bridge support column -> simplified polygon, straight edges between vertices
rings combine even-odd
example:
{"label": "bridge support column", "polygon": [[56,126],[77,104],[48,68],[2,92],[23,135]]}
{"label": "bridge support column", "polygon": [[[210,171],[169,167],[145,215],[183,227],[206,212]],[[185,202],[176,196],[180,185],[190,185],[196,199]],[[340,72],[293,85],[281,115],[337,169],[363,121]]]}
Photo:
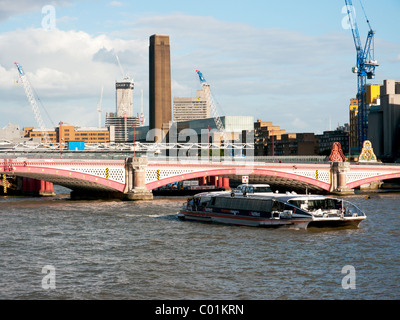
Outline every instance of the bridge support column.
{"label": "bridge support column", "polygon": [[332,162],[331,167],[331,178],[332,176],[331,185],[331,189],[330,191],[335,194],[341,195],[354,194],[354,190],[347,187],[347,172],[350,171],[350,163],[346,162]]}
{"label": "bridge support column", "polygon": [[53,183],[35,179],[29,178],[23,178],[22,185],[22,193],[24,194],[36,196],[44,196],[42,197],[54,196],[55,194],[53,187]]}
{"label": "bridge support column", "polygon": [[224,178],[226,177],[222,178],[223,182],[223,188],[227,191],[231,190],[229,183],[229,178]]}
{"label": "bridge support column", "polygon": [[210,185],[212,185],[216,187],[218,187],[217,176],[211,176],[209,181],[210,183]]}
{"label": "bridge support column", "polygon": [[132,201],[143,200],[153,200],[153,195],[151,191],[147,190],[145,183],[145,170],[147,166],[147,158],[126,158],[126,185],[124,193],[124,199]]}
{"label": "bridge support column", "polygon": [[39,195],[45,197],[54,196],[55,194],[53,187],[53,183],[41,180],[40,182],[40,186]]}
{"label": "bridge support column", "polygon": [[206,185],[206,181],[205,177],[201,177],[199,178],[198,179],[200,187],[201,186]]}

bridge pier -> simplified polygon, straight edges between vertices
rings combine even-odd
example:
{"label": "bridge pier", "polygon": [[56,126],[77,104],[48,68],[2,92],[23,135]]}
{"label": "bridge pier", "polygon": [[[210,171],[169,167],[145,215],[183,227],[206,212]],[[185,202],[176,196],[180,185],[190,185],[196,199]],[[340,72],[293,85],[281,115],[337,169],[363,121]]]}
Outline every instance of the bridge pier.
{"label": "bridge pier", "polygon": [[222,187],[227,191],[231,190],[229,182],[229,178],[222,177]]}
{"label": "bridge pier", "polygon": [[23,178],[22,183],[22,192],[23,194],[39,196],[46,197],[54,196],[55,194],[53,187],[53,183],[41,180],[34,179],[30,178]]}
{"label": "bridge pier", "polygon": [[124,200],[136,201],[139,200],[153,200],[153,195],[151,191],[147,190],[145,182],[145,170],[147,166],[148,162],[146,158],[126,158],[126,186],[124,192]]}
{"label": "bridge pier", "polygon": [[354,194],[354,190],[347,187],[347,174],[350,170],[350,163],[346,162],[332,162],[331,167],[331,187],[330,192],[334,194],[341,195],[345,195]]}

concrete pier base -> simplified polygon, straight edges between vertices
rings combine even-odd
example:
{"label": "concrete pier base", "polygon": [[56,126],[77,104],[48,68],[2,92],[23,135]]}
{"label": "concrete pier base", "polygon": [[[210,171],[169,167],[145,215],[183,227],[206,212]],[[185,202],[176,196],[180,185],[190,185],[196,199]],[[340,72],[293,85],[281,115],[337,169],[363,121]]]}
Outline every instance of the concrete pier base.
{"label": "concrete pier base", "polygon": [[128,201],[153,200],[153,193],[146,188],[145,181],[145,169],[148,162],[146,158],[127,158],[126,161],[126,187],[124,191],[123,199]]}
{"label": "concrete pier base", "polygon": [[56,195],[56,194],[53,188],[53,183],[45,181],[40,181],[40,185],[39,196],[44,197],[51,197]]}
{"label": "concrete pier base", "polygon": [[356,194],[355,193],[353,189],[346,188],[344,189],[338,189],[334,191],[333,191],[329,193],[335,195],[339,196],[350,195]]}
{"label": "concrete pier base", "polygon": [[376,190],[381,189],[383,184],[384,184],[383,181],[377,181],[373,182],[366,184],[360,186],[360,190]]}
{"label": "concrete pier base", "polygon": [[123,199],[123,200],[128,201],[138,201],[153,200],[153,193],[149,191],[145,191],[147,192],[133,192],[124,194]]}

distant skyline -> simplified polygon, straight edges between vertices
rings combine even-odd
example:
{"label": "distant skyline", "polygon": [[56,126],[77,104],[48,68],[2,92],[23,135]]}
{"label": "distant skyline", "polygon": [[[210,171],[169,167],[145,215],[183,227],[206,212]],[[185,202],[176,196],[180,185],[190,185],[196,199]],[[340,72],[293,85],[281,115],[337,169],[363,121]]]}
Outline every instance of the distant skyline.
{"label": "distant skyline", "polygon": [[[355,65],[356,55],[351,29],[344,29],[347,15],[342,11],[345,0],[325,1],[316,0],[248,1],[165,1],[37,0],[0,0],[0,127],[5,127],[9,122],[22,126],[38,126],[21,84],[17,84],[18,76],[14,61],[21,64],[38,96],[42,115],[47,127],[56,126],[60,121],[78,126],[97,126],[98,120],[97,106],[102,86],[104,90],[102,105],[104,126],[105,113],[115,112],[115,81],[123,78],[114,55],[118,55],[124,70],[134,78],[134,114],[140,113],[141,89],[144,95],[144,111],[148,124],[149,37],[154,34],[167,34],[171,38],[172,97],[193,97],[201,87],[196,71],[201,70],[212,90],[220,115],[252,115],[255,120],[270,121],[290,133],[301,132],[321,133],[349,121],[349,102],[357,93],[357,79],[350,69]],[[373,84],[382,84],[385,79],[400,80],[400,0],[362,0],[363,5],[375,33],[375,57],[379,64]],[[361,37],[364,44],[368,28],[359,0],[353,0]]]}

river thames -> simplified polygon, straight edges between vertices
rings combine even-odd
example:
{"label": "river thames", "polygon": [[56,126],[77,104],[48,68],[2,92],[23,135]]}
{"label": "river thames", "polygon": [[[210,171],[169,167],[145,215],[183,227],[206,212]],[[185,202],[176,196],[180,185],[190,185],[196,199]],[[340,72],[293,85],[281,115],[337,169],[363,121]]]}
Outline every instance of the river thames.
{"label": "river thames", "polygon": [[[0,299],[110,299],[152,300],[177,299],[259,300],[382,299],[387,300],[400,299],[400,194],[371,194],[369,200],[363,195],[345,197],[366,211],[367,218],[358,229],[314,229],[302,230],[249,228],[180,221],[176,215],[186,198],[156,198],[150,202],[92,201],[70,201],[65,194],[50,198],[0,197],[1,249],[0,272]],[[353,269],[352,288],[344,286],[347,268]]]}

